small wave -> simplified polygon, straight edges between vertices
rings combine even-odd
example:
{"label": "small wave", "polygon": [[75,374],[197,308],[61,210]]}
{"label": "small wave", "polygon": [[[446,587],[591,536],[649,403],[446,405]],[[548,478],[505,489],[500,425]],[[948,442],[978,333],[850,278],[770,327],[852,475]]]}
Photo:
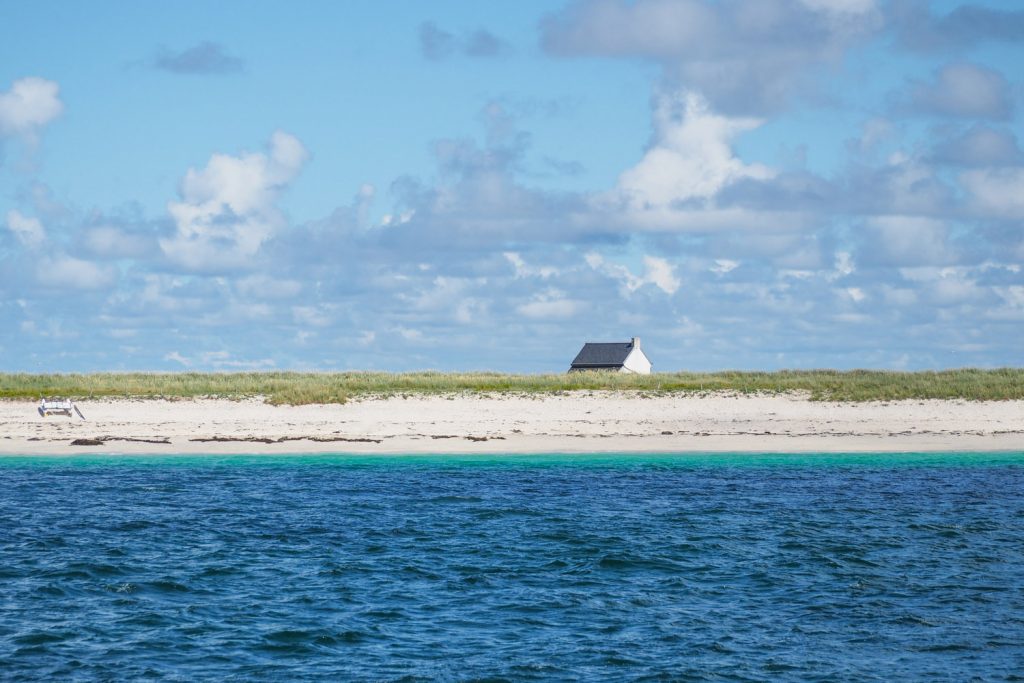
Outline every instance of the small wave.
{"label": "small wave", "polygon": [[295,643],[308,642],[314,639],[314,635],[307,631],[284,629],[265,634],[263,637],[265,640],[277,643]]}
{"label": "small wave", "polygon": [[451,495],[447,496],[441,496],[429,499],[426,502],[434,504],[475,504],[484,502],[483,498],[472,496],[458,496]]}
{"label": "small wave", "polygon": [[392,621],[406,619],[408,616],[404,610],[396,608],[371,608],[360,613],[361,617],[377,620]]}
{"label": "small wave", "polygon": [[186,585],[170,579],[163,579],[145,584],[150,588],[159,592],[170,593],[186,593],[192,590]]}
{"label": "small wave", "polygon": [[605,570],[618,570],[623,571],[640,570],[673,571],[679,567],[673,562],[660,559],[644,558],[636,558],[625,556],[609,555],[601,558],[597,564],[598,567]]}
{"label": "small wave", "polygon": [[967,643],[938,643],[940,644],[935,644],[920,646],[914,649],[920,652],[934,653],[945,652],[971,651],[975,648]]}
{"label": "small wave", "polygon": [[138,587],[136,584],[129,582],[125,582],[107,586],[108,591],[116,593],[134,593],[138,591]]}
{"label": "small wave", "polygon": [[74,636],[66,632],[40,631],[36,631],[31,633],[15,636],[10,640],[15,644],[23,646],[39,646],[63,642]]}

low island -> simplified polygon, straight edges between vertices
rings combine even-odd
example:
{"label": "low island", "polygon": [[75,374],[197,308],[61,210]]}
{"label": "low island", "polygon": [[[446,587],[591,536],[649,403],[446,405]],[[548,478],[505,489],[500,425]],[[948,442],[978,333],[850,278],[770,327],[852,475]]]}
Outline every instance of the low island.
{"label": "low island", "polygon": [[[25,455],[93,452],[146,454],[351,452],[356,453],[753,452],[1024,451],[1024,370],[966,370],[935,372],[813,371],[629,374],[508,375],[496,373],[154,373],[58,375],[0,374],[0,453]],[[71,397],[86,418],[42,417],[35,408],[43,396]]]}

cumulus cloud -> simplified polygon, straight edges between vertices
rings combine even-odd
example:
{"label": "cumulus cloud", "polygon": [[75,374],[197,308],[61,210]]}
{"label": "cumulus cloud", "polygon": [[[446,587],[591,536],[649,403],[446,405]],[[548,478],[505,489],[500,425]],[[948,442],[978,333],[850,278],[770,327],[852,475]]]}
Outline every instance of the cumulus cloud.
{"label": "cumulus cloud", "polygon": [[629,293],[635,292],[645,285],[653,285],[667,294],[672,295],[681,287],[681,280],[676,276],[674,267],[665,259],[648,255],[643,257],[645,271],[642,276],[636,276],[628,267],[608,262],[599,254],[595,252],[590,252],[585,255],[586,263],[593,269],[620,282],[624,292]]}
{"label": "cumulus cloud", "polygon": [[518,252],[504,252],[503,255],[513,267],[515,271],[515,276],[517,279],[521,278],[538,277],[542,279],[547,279],[558,273],[558,269],[550,266],[535,267],[527,264]]}
{"label": "cumulus cloud", "polygon": [[8,229],[22,245],[32,249],[40,247],[46,238],[45,231],[41,223],[37,218],[26,216],[14,209],[7,212],[6,223]]}
{"label": "cumulus cloud", "polygon": [[960,181],[970,195],[970,206],[985,216],[1002,219],[1024,219],[1024,166],[998,169],[981,169],[966,171],[960,175]]}
{"label": "cumulus cloud", "polygon": [[694,198],[705,199],[712,197],[726,185],[744,178],[766,179],[773,175],[772,170],[759,164],[746,164],[735,156],[730,143],[735,136],[758,127],[762,121],[750,118],[733,118],[714,114],[699,93],[686,93],[659,96],[654,112],[655,142],[638,164],[627,170],[620,176],[617,191],[634,208],[665,207]]}
{"label": "cumulus cloud", "polygon": [[440,28],[432,22],[425,22],[420,25],[418,32],[419,45],[422,56],[427,59],[437,61],[458,55],[476,58],[492,58],[501,56],[511,51],[510,45],[504,40],[487,30],[480,28],[458,35]]}
{"label": "cumulus cloud", "polygon": [[516,307],[516,311],[527,318],[545,320],[570,318],[585,308],[583,302],[567,298],[564,292],[556,289],[549,289],[535,295],[532,300]]}
{"label": "cumulus cloud", "polygon": [[852,46],[873,35],[882,25],[882,13],[875,2],[860,0],[833,2],[799,0],[715,2],[704,0],[594,0],[574,2],[563,10],[547,17],[542,26],[542,44],[549,53],[565,56],[599,56],[648,58],[664,64],[669,79],[702,92],[718,110],[729,112],[762,112],[782,106],[806,80],[807,74],[825,63],[835,63]]}
{"label": "cumulus cloud", "polygon": [[738,261],[729,259],[715,259],[714,264],[709,270],[718,275],[724,275],[734,270],[742,264]]}
{"label": "cumulus cloud", "polygon": [[679,289],[681,282],[675,275],[673,266],[664,259],[647,255],[644,259],[645,271],[644,280],[656,286],[667,294],[673,294]]}
{"label": "cumulus cloud", "polygon": [[999,286],[993,287],[993,291],[1003,300],[1004,304],[1003,306],[989,312],[989,316],[998,319],[1024,321],[1024,285],[1013,285],[1009,286]]}
{"label": "cumulus cloud", "polygon": [[994,120],[1006,120],[1010,115],[1013,109],[1009,85],[1004,76],[995,70],[983,66],[966,63],[957,63],[944,66],[935,75],[932,81],[913,85],[909,92],[909,107],[920,113],[961,118],[974,118]]}
{"label": "cumulus cloud", "polygon": [[40,130],[62,113],[64,106],[59,96],[59,86],[55,82],[35,77],[27,77],[15,81],[7,92],[0,92],[0,136],[18,136],[30,141],[34,140]]}
{"label": "cumulus cloud", "polygon": [[898,34],[903,45],[914,50],[929,52],[939,52],[970,47],[987,42],[1019,42],[1024,39],[1024,9],[999,9],[972,3],[957,6],[948,14],[941,16],[933,14],[928,4],[917,0],[895,0],[891,10],[892,18],[898,29]]}
{"label": "cumulus cloud", "polygon": [[115,274],[112,269],[99,266],[93,262],[65,255],[58,255],[50,257],[45,257],[39,261],[36,270],[36,276],[39,283],[44,287],[66,289],[71,291],[107,288],[114,282]]}
{"label": "cumulus cloud", "polygon": [[203,41],[196,45],[180,51],[173,51],[163,47],[151,63],[154,68],[178,74],[197,75],[224,74],[240,72],[244,69],[244,61],[228,54],[222,45],[208,41]]}
{"label": "cumulus cloud", "polygon": [[899,271],[905,281],[922,285],[919,290],[919,296],[926,299],[934,306],[947,307],[973,302],[978,302],[986,298],[989,294],[984,287],[979,286],[977,273],[968,267],[939,267],[925,266],[914,268],[903,268]]}
{"label": "cumulus cloud", "polygon": [[134,230],[129,230],[117,225],[106,223],[102,223],[87,228],[82,234],[80,241],[81,246],[91,255],[103,259],[125,259],[151,257],[160,250],[157,240],[154,234],[147,233]]}
{"label": "cumulus cloud", "polygon": [[413,312],[428,314],[424,319],[436,320],[440,316],[445,316],[460,324],[468,324],[473,322],[488,310],[488,302],[475,294],[484,290],[487,283],[486,278],[468,278],[444,276],[435,276],[429,284],[421,283],[414,293],[401,292],[397,295],[398,299],[406,303]]}
{"label": "cumulus cloud", "polygon": [[180,364],[185,367],[191,367],[193,362],[177,351],[173,351],[164,355],[162,359]]}
{"label": "cumulus cloud", "polygon": [[849,15],[858,15],[876,11],[878,8],[878,4],[876,0],[800,0],[804,5],[817,11],[828,12],[843,17]]}
{"label": "cumulus cloud", "polygon": [[856,167],[846,174],[832,199],[834,205],[824,204],[818,208],[826,213],[841,210],[857,215],[889,215],[940,216],[945,215],[956,208],[956,190],[931,164],[919,157],[896,151],[881,165]]}
{"label": "cumulus cloud", "polygon": [[806,216],[801,215],[799,202],[779,202],[772,212],[752,211],[729,190],[746,182],[766,182],[777,176],[775,170],[762,164],[745,162],[735,154],[732,144],[735,137],[760,125],[760,120],[747,117],[731,117],[712,112],[704,98],[696,92],[664,93],[655,98],[653,142],[638,163],[622,172],[613,190],[589,196],[588,212],[576,215],[580,224],[610,227],[622,231],[715,233],[724,231],[753,230],[764,232],[793,232],[805,228]]}
{"label": "cumulus cloud", "polygon": [[895,266],[932,266],[949,264],[956,260],[956,255],[949,243],[949,227],[942,221],[928,218],[904,216],[881,216],[867,220],[866,226],[868,234],[864,250],[864,259],[869,262],[880,263]]}
{"label": "cumulus cloud", "polygon": [[160,246],[170,260],[190,270],[212,270],[242,266],[256,254],[260,247],[285,221],[275,202],[282,189],[298,174],[308,158],[308,153],[298,138],[279,130],[271,138],[268,153],[245,153],[238,156],[214,154],[203,169],[189,169],[180,185],[181,201],[170,202],[167,207],[176,225],[176,232],[171,238],[160,239]]}
{"label": "cumulus cloud", "polygon": [[1015,136],[1010,130],[996,129],[983,124],[977,124],[966,130],[953,135],[940,137],[930,156],[931,160],[938,163],[958,166],[981,167],[1019,165],[1024,163],[1024,156]]}
{"label": "cumulus cloud", "polygon": [[265,274],[257,274],[243,277],[236,281],[235,288],[239,295],[249,300],[285,300],[295,298],[303,289],[303,283],[297,280],[271,277]]}
{"label": "cumulus cloud", "polygon": [[414,177],[402,177],[392,184],[391,190],[396,199],[396,210],[387,222],[386,238],[390,243],[431,252],[441,250],[446,253],[513,247],[516,242],[537,240],[546,242],[561,241],[575,237],[584,240],[597,233],[609,233],[608,226],[578,225],[571,217],[576,210],[585,211],[585,199],[582,195],[548,191],[524,185],[520,177],[529,137],[509,124],[500,107],[487,106],[483,116],[487,129],[486,144],[480,145],[470,139],[444,139],[434,142],[433,149],[439,177],[429,185]]}

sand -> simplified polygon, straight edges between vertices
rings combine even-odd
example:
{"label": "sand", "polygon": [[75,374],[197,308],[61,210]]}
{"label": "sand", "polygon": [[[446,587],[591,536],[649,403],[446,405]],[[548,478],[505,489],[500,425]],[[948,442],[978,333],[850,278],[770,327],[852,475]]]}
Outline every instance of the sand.
{"label": "sand", "polygon": [[590,452],[856,452],[1024,451],[1024,401],[976,402],[952,400],[924,400],[857,403],[814,402],[801,395],[739,395],[727,393],[645,397],[636,393],[587,391],[541,396],[424,396],[358,399],[343,405],[271,406],[258,399],[235,401],[219,399],[174,400],[106,399],[78,403],[87,420],[39,416],[32,401],[0,401],[0,454],[142,453],[146,454],[233,453],[513,453]]}

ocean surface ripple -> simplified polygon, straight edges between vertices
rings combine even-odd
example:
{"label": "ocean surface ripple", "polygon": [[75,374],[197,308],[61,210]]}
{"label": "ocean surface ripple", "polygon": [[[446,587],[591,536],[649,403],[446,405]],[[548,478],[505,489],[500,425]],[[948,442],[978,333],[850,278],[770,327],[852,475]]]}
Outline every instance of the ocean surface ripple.
{"label": "ocean surface ripple", "polygon": [[164,457],[0,458],[0,680],[632,680],[757,681],[1024,680],[1024,454],[945,456],[666,456]]}

